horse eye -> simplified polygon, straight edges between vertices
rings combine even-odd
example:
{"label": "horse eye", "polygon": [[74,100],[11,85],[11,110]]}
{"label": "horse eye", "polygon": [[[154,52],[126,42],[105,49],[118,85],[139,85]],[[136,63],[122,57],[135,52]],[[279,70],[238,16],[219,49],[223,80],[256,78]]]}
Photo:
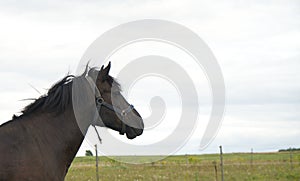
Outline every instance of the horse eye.
{"label": "horse eye", "polygon": [[108,90],[103,90],[103,94],[110,94],[110,91]]}

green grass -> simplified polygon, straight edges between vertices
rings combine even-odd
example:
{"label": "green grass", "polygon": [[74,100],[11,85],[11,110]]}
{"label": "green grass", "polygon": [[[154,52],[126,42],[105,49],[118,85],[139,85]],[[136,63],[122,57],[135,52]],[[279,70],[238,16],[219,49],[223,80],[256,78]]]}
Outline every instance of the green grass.
{"label": "green grass", "polygon": [[[115,180],[196,180],[194,181],[202,180],[215,180],[216,176],[214,163],[216,162],[218,174],[217,176],[219,181],[221,176],[220,174],[219,155],[217,154],[208,154],[204,155],[193,155],[171,156],[157,162],[151,163],[151,160],[155,160],[151,156],[129,157],[122,157],[122,159],[137,159],[150,162],[146,164],[128,164],[115,161],[106,157],[99,157],[99,170],[100,180],[106,180],[110,181]],[[269,180],[278,180],[282,181],[289,180],[300,180],[300,152],[293,152],[293,168],[291,168],[290,161],[290,156],[288,152],[280,152],[276,153],[257,153],[253,154],[253,163],[251,166],[251,155],[248,153],[242,153],[224,154],[224,174],[225,180],[236,181]],[[95,157],[77,157],[72,164],[66,177],[66,181],[75,181],[96,180],[95,161]]]}

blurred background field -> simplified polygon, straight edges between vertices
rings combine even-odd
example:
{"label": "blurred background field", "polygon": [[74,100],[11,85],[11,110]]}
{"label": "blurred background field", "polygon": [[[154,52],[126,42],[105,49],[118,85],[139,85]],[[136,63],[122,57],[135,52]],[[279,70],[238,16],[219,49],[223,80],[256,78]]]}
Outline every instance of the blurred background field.
{"label": "blurred background field", "polygon": [[[170,156],[162,160],[155,162],[150,162],[156,159],[151,156],[147,156],[131,157],[133,156],[121,157],[124,159],[137,159],[149,162],[145,164],[129,164],[116,161],[113,159],[101,156],[99,159],[99,174],[100,180],[108,181],[117,180],[202,180],[207,180],[211,181],[216,180],[221,180],[220,163],[220,154],[206,154],[204,155],[186,155]],[[245,180],[278,180],[282,181],[287,180],[300,180],[300,151],[265,153],[239,153],[223,154],[224,167],[224,180],[236,181]],[[84,181],[88,180],[92,181],[96,180],[96,174],[95,157],[89,156],[91,157],[77,157],[72,164],[66,177],[66,181]]]}

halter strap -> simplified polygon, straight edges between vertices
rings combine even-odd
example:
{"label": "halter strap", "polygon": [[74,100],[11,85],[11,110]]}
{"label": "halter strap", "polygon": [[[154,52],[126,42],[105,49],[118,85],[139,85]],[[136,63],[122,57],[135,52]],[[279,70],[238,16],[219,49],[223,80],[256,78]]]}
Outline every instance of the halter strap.
{"label": "halter strap", "polygon": [[[102,106],[103,106],[116,113],[121,117],[121,121],[122,127],[120,132],[118,132],[122,135],[125,134],[126,130],[126,125],[124,122],[124,120],[128,113],[132,111],[134,109],[134,105],[130,105],[126,108],[122,110],[115,106],[106,102],[101,95],[101,94],[93,80],[90,76],[86,76],[86,78],[90,85],[95,91],[95,101],[97,110],[99,114],[100,120],[101,118],[99,111],[100,112]],[[93,119],[92,126],[94,127],[97,134],[98,138],[101,144],[102,141],[100,137],[96,128],[97,114],[97,112],[95,112],[94,121]]]}

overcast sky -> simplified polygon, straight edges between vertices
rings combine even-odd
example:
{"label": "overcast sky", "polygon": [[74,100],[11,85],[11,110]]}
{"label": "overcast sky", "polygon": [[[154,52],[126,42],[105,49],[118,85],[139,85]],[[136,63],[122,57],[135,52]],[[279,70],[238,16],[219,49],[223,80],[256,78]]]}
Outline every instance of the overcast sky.
{"label": "overcast sky", "polygon": [[[204,125],[200,122],[189,142],[178,152],[179,154],[217,152],[219,145],[223,145],[225,152],[250,151],[251,147],[256,151],[273,151],[281,148],[300,147],[300,83],[300,5],[299,1],[225,1],[203,1],[191,0],[183,1],[177,0],[127,1],[67,1],[36,1],[29,1],[0,1],[0,85],[0,123],[10,120],[13,114],[18,113],[28,102],[19,100],[41,96],[30,85],[45,93],[46,89],[69,72],[75,72],[77,64],[84,52],[91,43],[104,32],[120,24],[135,20],[149,18],[169,20],[184,25],[199,35],[209,46],[218,60],[224,75],[227,96],[226,101],[226,111],[221,128],[217,136],[208,148],[203,151],[198,151]],[[209,105],[202,104],[199,120],[207,120],[209,113]],[[154,130],[137,139],[137,142],[151,140],[151,134],[162,133]],[[209,93],[199,91],[199,98],[209,103]],[[79,154],[83,155],[85,149],[94,149],[85,142]],[[112,74],[117,71],[118,63],[112,61]],[[209,90],[204,80],[198,87]],[[139,105],[143,113],[147,114],[146,106]],[[154,45],[142,45],[151,48],[155,49]]]}

